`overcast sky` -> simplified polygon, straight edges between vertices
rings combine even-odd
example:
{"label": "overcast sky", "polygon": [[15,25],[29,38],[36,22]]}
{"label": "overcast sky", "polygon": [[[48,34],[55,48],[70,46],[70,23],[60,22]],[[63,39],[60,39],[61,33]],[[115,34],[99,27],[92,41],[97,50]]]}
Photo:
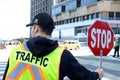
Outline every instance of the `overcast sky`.
{"label": "overcast sky", "polygon": [[29,37],[29,28],[24,26],[26,25],[26,24],[30,22],[30,0],[0,0],[0,39],[11,39],[23,37]]}

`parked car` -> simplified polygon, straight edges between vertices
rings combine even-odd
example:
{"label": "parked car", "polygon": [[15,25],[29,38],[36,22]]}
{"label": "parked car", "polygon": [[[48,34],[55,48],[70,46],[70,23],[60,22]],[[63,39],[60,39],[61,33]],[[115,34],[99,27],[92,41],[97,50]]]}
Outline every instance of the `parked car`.
{"label": "parked car", "polygon": [[6,49],[6,46],[4,44],[0,44],[0,49]]}
{"label": "parked car", "polygon": [[76,40],[64,40],[66,41],[61,42],[63,41],[59,42],[58,42],[60,46],[64,47],[65,49],[72,50],[76,50],[80,48],[80,42]]}

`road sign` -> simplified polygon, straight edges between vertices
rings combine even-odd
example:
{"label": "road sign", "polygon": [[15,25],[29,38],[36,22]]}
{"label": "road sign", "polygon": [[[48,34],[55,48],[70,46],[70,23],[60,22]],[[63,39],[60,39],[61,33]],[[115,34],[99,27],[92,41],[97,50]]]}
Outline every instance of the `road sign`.
{"label": "road sign", "polygon": [[97,20],[88,30],[88,45],[91,50],[94,54],[96,56],[100,56],[100,51],[102,50],[103,53],[101,54],[104,56],[106,56],[110,51],[113,47],[114,38],[114,34],[112,30],[108,24],[107,22],[99,21]]}

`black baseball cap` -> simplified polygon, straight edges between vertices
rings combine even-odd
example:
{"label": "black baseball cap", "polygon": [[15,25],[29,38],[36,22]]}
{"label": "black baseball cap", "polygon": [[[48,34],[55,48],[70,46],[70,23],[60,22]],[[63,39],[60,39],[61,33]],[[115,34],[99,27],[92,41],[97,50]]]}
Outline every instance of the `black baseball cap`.
{"label": "black baseball cap", "polygon": [[56,28],[54,26],[54,22],[52,18],[49,14],[45,13],[40,13],[38,14],[34,17],[34,18],[31,23],[27,24],[26,27],[31,26],[35,25],[33,24],[39,25],[44,28]]}

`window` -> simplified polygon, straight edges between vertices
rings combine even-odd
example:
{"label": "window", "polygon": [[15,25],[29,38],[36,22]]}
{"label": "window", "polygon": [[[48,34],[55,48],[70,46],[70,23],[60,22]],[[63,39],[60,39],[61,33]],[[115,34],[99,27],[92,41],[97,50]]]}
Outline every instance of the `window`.
{"label": "window", "polygon": [[76,9],[77,6],[76,1],[74,1],[66,5],[66,11],[72,10]]}
{"label": "window", "polygon": [[80,7],[81,5],[81,0],[77,0],[77,7]]}
{"label": "window", "polygon": [[119,20],[120,20],[120,12],[116,12],[116,19]]}
{"label": "window", "polygon": [[114,34],[120,34],[120,28],[118,27],[114,28],[112,28],[114,32]]}
{"label": "window", "polygon": [[67,18],[67,23],[69,23],[69,20]]}
{"label": "window", "polygon": [[113,19],[114,17],[114,12],[109,12],[109,19]]}
{"label": "window", "polygon": [[93,14],[93,19],[97,18],[96,17],[96,14]]}
{"label": "window", "polygon": [[62,12],[65,12],[65,6],[62,6]]}
{"label": "window", "polygon": [[72,21],[72,19],[70,19],[70,24]]}
{"label": "window", "polygon": [[61,23],[64,24],[64,20],[62,20]]}
{"label": "window", "polygon": [[45,6],[45,2],[43,0],[43,6]]}
{"label": "window", "polygon": [[62,11],[62,6],[58,6],[60,7],[57,7],[53,9],[52,10],[52,15],[60,14]]}
{"label": "window", "polygon": [[48,4],[48,2],[49,1],[45,0],[46,4]]}
{"label": "window", "polygon": [[100,13],[96,13],[96,18],[100,18]]}
{"label": "window", "polygon": [[70,19],[68,19],[68,23],[70,23]]}
{"label": "window", "polygon": [[83,16],[83,20],[87,20],[87,16]]}
{"label": "window", "polygon": [[81,0],[81,6],[89,5],[93,3],[97,2],[97,0]]}
{"label": "window", "polygon": [[114,13],[113,12],[109,12],[109,17],[114,17]]}
{"label": "window", "polygon": [[64,0],[60,0],[60,2],[66,1]]}
{"label": "window", "polygon": [[73,18],[73,22],[75,22],[75,18]]}
{"label": "window", "polygon": [[94,14],[91,14],[91,19],[93,19]]}
{"label": "window", "polygon": [[40,3],[41,6],[39,7],[42,7],[42,3]]}
{"label": "window", "polygon": [[89,16],[89,20],[91,20],[91,13]]}
{"label": "window", "polygon": [[76,21],[79,22],[80,20],[79,16],[78,18],[77,16]]}

